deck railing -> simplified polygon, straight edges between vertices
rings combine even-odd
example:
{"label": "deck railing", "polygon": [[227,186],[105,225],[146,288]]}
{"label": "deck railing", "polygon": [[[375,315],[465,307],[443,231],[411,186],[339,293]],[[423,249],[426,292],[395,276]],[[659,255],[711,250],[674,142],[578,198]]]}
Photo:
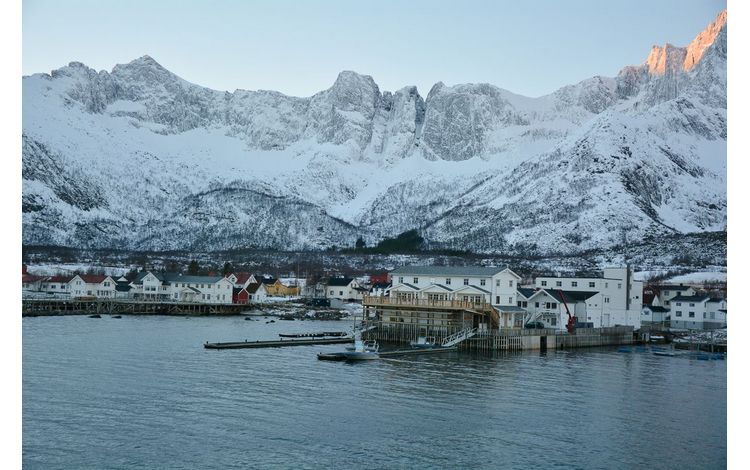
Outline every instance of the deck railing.
{"label": "deck railing", "polygon": [[477,302],[458,300],[444,300],[422,299],[417,298],[408,299],[393,297],[365,296],[363,299],[363,306],[383,306],[406,307],[446,308],[460,310],[489,311],[493,310],[492,304],[485,302]]}

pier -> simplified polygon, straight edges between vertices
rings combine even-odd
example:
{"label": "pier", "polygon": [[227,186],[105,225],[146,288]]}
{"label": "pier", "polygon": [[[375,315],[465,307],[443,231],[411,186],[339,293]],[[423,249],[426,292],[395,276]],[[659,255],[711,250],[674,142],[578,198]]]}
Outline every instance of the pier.
{"label": "pier", "polygon": [[297,346],[320,345],[339,344],[352,343],[353,339],[349,336],[344,338],[310,339],[276,340],[264,341],[224,342],[212,343],[206,342],[203,348],[210,349],[231,349],[254,348],[272,348]]}
{"label": "pier", "polygon": [[22,299],[22,316],[47,316],[85,314],[131,314],[154,315],[236,315],[253,309],[252,305],[244,304],[217,304],[185,302],[151,301],[120,299]]}

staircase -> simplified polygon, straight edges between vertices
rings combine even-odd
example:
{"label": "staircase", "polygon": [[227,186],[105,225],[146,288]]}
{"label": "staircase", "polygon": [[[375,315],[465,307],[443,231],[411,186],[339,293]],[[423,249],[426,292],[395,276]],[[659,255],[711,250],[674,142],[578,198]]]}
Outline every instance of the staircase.
{"label": "staircase", "polygon": [[445,338],[442,344],[442,347],[450,347],[459,344],[459,343],[476,335],[478,330],[477,328],[467,328]]}

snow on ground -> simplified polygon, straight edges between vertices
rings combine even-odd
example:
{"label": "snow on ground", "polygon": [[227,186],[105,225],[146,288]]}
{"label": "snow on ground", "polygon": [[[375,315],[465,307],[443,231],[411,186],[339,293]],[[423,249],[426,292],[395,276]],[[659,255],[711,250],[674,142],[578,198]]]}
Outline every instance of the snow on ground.
{"label": "snow on ground", "polygon": [[[85,273],[93,267],[89,264],[83,264],[63,263],[61,264],[49,264],[29,265],[28,270],[29,274],[40,275],[55,275],[59,274],[68,275],[72,275],[76,272]],[[127,267],[101,266],[92,266],[98,271],[100,270],[104,272],[104,274],[111,276],[120,276],[125,274],[131,269]]]}
{"label": "snow on ground", "polygon": [[666,282],[675,283],[700,283],[708,281],[712,281],[727,282],[727,272],[693,272],[669,278]]}

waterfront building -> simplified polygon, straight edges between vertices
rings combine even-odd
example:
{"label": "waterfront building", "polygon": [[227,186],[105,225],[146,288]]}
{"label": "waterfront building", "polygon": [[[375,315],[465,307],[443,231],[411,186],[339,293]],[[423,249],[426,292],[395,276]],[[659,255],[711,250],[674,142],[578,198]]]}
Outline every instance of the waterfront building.
{"label": "waterfront building", "polygon": [[671,328],[684,329],[713,329],[726,327],[726,299],[712,298],[706,295],[679,295],[671,298],[671,320],[670,324]]}
{"label": "waterfront building", "polygon": [[250,302],[259,303],[265,302],[268,296],[264,283],[251,283],[246,286],[245,289],[248,293]]}
{"label": "waterfront building", "polygon": [[651,326],[670,327],[670,310],[664,307],[645,304],[643,307],[641,314],[641,322],[642,326]]}
{"label": "waterfront building", "polygon": [[231,304],[233,283],[223,276],[201,276],[183,275],[179,273],[156,273],[147,271],[139,273],[135,280],[131,283],[132,289],[132,298],[140,300],[208,303],[217,304]]}
{"label": "waterfront building", "polygon": [[593,323],[595,327],[604,327],[620,325],[640,328],[643,292],[643,282],[634,280],[632,270],[628,267],[620,268],[605,268],[600,276],[564,277],[539,277],[535,279],[535,286],[540,289],[545,288],[549,289],[576,292],[591,292],[598,293],[599,297],[593,296],[586,300],[586,313],[578,318],[579,322]]}
{"label": "waterfront building", "polygon": [[653,287],[654,293],[655,294],[651,303],[649,304],[656,306],[661,306],[666,308],[670,308],[671,302],[674,297],[681,296],[692,296],[696,295],[696,290],[692,287],[681,284],[679,285],[665,285]]}
{"label": "waterfront building", "polygon": [[68,283],[68,290],[72,298],[88,297],[105,298],[115,298],[116,282],[112,277],[105,275],[75,275]]}
{"label": "waterfront building", "polygon": [[327,299],[335,299],[343,301],[356,300],[362,300],[368,291],[360,286],[354,278],[338,277],[330,277],[326,283],[325,295]]}
{"label": "waterfront building", "polygon": [[[565,331],[568,320],[568,312],[576,317],[578,323],[590,323],[592,327],[610,326],[608,317],[601,318],[599,305],[603,298],[601,293],[593,291],[577,291],[543,288],[537,290],[528,297],[527,306],[528,315],[524,319],[524,324],[531,322],[542,322],[546,328],[551,328]],[[516,321],[516,326],[520,323]]]}

